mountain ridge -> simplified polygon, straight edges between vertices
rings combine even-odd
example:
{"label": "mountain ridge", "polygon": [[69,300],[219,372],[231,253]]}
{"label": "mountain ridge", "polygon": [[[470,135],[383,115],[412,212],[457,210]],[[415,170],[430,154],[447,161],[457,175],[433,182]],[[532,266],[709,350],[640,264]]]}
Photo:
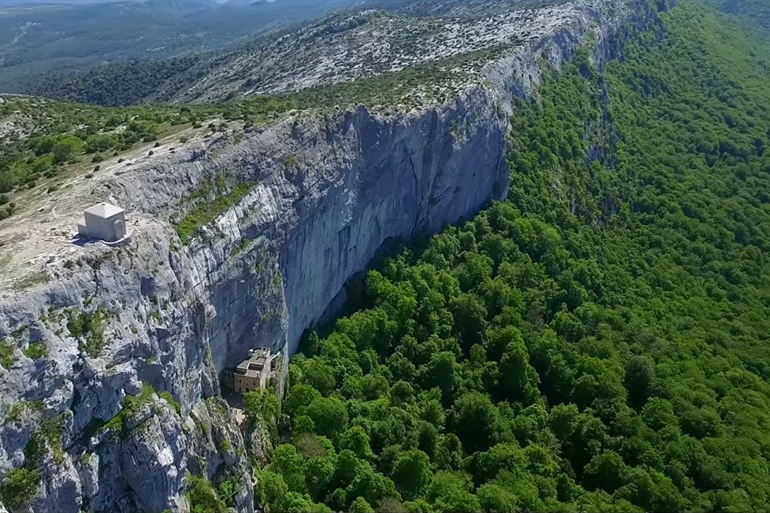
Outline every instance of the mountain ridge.
{"label": "mountain ridge", "polygon": [[[212,53],[182,60],[176,59],[152,64],[143,62],[104,66],[89,73],[55,77],[40,82],[31,92],[44,96],[112,106],[158,102],[183,103],[187,102],[206,103],[258,95],[282,94],[350,82],[362,78],[409,69],[422,73],[424,69],[441,67],[440,61],[462,61],[465,56],[496,51],[503,46],[525,45],[544,31],[552,30],[552,25],[567,24],[581,2],[517,2],[510,5],[488,0],[477,0],[472,4],[454,1],[420,3],[420,7],[393,5],[386,11],[369,9],[375,2],[358,5],[356,9],[311,22],[298,29],[277,33],[227,53]],[[136,82],[136,88],[126,87],[127,81]]]}
{"label": "mountain ridge", "polygon": [[347,4],[349,0],[297,0],[237,5],[220,4],[207,0],[191,2],[174,0],[144,0],[134,2],[28,5],[1,8],[5,11],[0,18],[0,90],[14,93],[29,92],[30,85],[52,74],[89,70],[105,62],[124,62],[132,60],[155,61],[225,48],[248,36],[256,36],[318,17]]}

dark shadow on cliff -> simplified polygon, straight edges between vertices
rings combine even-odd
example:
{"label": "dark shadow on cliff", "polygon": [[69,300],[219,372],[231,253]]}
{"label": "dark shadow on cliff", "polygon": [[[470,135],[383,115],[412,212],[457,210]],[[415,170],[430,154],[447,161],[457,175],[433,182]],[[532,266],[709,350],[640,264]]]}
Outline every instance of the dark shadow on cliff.
{"label": "dark shadow on cliff", "polygon": [[[337,318],[348,316],[359,310],[369,309],[374,307],[367,296],[365,282],[367,274],[372,270],[382,269],[392,257],[408,252],[407,258],[410,262],[418,260],[427,249],[434,233],[426,231],[415,233],[410,240],[403,237],[392,237],[385,240],[367,266],[347,280],[342,290],[338,292],[317,323],[308,327],[303,333],[298,348],[298,353],[302,353],[309,357],[315,354],[314,346],[317,340],[324,338],[332,332]],[[452,225],[462,225],[476,214],[475,212],[451,224],[446,222],[437,233],[442,232]],[[491,207],[495,200],[490,200],[480,207],[479,212]],[[495,191],[494,196],[498,198],[499,192]]]}

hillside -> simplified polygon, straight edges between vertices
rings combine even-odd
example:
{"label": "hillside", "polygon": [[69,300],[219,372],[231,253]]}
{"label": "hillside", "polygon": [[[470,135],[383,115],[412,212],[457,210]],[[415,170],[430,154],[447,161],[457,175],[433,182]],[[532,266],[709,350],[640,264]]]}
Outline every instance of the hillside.
{"label": "hillside", "polygon": [[[368,0],[356,11],[329,17],[267,42],[280,59],[269,66],[261,43],[214,59],[178,60],[169,73],[151,63],[124,89],[105,81],[100,102],[142,101],[156,93],[179,99],[234,98],[217,103],[99,107],[29,96],[0,96],[0,513],[158,512],[409,511],[762,511],[770,509],[768,319],[768,142],[770,121],[770,46],[736,14],[721,14],[693,0],[678,3],[632,0],[518,3],[501,0],[395,0],[387,11],[369,9],[387,2]],[[77,235],[85,209],[105,200],[125,209],[126,239],[110,244]],[[260,371],[260,390],[233,393],[228,373],[257,347],[269,348],[273,363]],[[262,73],[246,76],[224,65],[229,58]],[[76,95],[97,92],[80,81]],[[222,73],[220,83],[206,78],[213,68]]]}
{"label": "hillside", "polygon": [[[238,122],[230,131],[241,132],[243,127],[283,119],[290,110],[334,112],[360,103],[377,113],[411,112],[449,101],[464,90],[491,81],[485,69],[514,52],[523,52],[545,37],[608,21],[613,16],[630,15],[633,3],[615,7],[611,2],[586,0],[576,3],[517,3],[512,6],[492,0],[478,0],[473,12],[466,3],[455,1],[443,3],[442,16],[435,16],[431,1],[418,4],[422,8],[391,6],[392,14],[369,10],[335,15],[303,27],[254,50],[208,60],[197,57],[111,66],[64,81],[40,82],[41,93],[106,105],[141,103],[148,99],[195,99],[197,103],[177,107],[156,104],[116,109],[10,96],[0,106],[0,144],[0,219],[15,213],[19,197],[47,197],[49,188],[58,189],[73,176],[127,159],[120,153],[153,144],[158,139],[182,130],[218,134],[220,122]],[[235,97],[229,102],[210,102]]]}
{"label": "hillside", "polygon": [[704,0],[710,5],[726,13],[734,15],[745,21],[746,23],[760,28],[766,30],[770,30],[770,4],[761,0]]}
{"label": "hillside", "polygon": [[270,124],[290,110],[297,107],[299,103],[283,98],[260,97],[232,104],[176,107],[158,105],[115,109],[75,104],[33,97],[0,96],[0,220],[10,217],[24,199],[30,197],[45,198],[75,176],[91,175],[105,165],[126,159],[125,153],[146,147],[150,153],[158,144],[157,140],[176,136],[177,140],[193,133],[210,136],[226,131],[227,123],[236,122],[240,131],[255,124]]}
{"label": "hillside", "polygon": [[262,499],[276,512],[303,494],[334,509],[367,510],[406,501],[406,511],[756,511],[769,509],[770,354],[768,348],[770,288],[767,128],[770,124],[770,73],[766,66],[768,52],[742,24],[686,1],[622,45],[622,61],[609,63],[602,74],[582,59],[552,75],[535,100],[522,103],[515,118],[510,198],[375,267],[348,300],[359,311],[339,320],[320,338],[313,332],[289,368],[291,384],[284,407],[292,422],[267,469],[260,473]]}
{"label": "hillside", "polygon": [[[255,94],[284,92],[344,82],[502,45],[520,45],[538,39],[538,35],[572,19],[581,1],[547,0],[518,0],[510,3],[497,0],[395,0],[328,0],[305,5],[306,0],[271,2],[230,2],[218,7],[204,1],[196,8],[187,7],[179,24],[180,8],[164,0],[147,6],[134,7],[130,16],[138,21],[116,31],[108,28],[115,22],[116,8],[84,7],[78,10],[44,10],[39,16],[55,15],[65,20],[66,30],[75,30],[74,19],[105,17],[97,26],[82,27],[95,37],[105,27],[112,31],[99,37],[109,43],[97,45],[96,55],[80,55],[82,48],[95,48],[89,41],[68,40],[64,47],[58,40],[62,27],[28,19],[35,11],[10,12],[3,22],[16,43],[7,47],[5,75],[0,80],[0,90],[105,106],[121,106],[144,103],[222,101]],[[709,5],[765,28],[770,28],[770,12],[764,2],[757,0],[702,0]],[[50,46],[39,26],[57,28],[53,34],[57,58],[42,55]],[[342,13],[314,22],[310,21],[334,10]],[[142,31],[141,43],[128,41]]]}
{"label": "hillside", "polygon": [[[584,16],[578,1],[574,4],[560,3],[552,7],[512,9],[500,13],[481,10],[476,17],[419,17],[387,14],[381,11],[365,11],[326,19],[280,38],[251,52],[240,53],[209,69],[204,77],[189,85],[172,98],[176,101],[210,101],[257,94],[277,94],[346,82],[481,51],[493,52],[501,47],[522,47]],[[428,84],[438,87],[445,85],[426,80]],[[461,89],[466,85],[460,82],[454,88]],[[493,57],[485,57],[481,62],[488,62]]]}
{"label": "hillside", "polygon": [[240,39],[257,37],[278,29],[285,29],[327,14],[332,10],[350,5],[349,0],[282,0],[278,2],[220,3],[213,0],[149,0],[141,1],[123,0],[103,3],[63,3],[54,1],[22,5],[0,6],[0,93],[32,93],[40,81],[56,75],[86,72],[104,64],[119,64],[134,61],[156,61],[222,51],[240,43]]}
{"label": "hillside", "polygon": [[[448,98],[471,82],[479,67],[512,48],[523,48],[546,35],[586,21],[588,9],[596,5],[600,16],[608,16],[614,11],[611,2],[575,1],[531,1],[501,2],[497,0],[396,2],[367,1],[356,4],[355,9],[315,21],[298,29],[273,34],[271,38],[254,39],[237,50],[182,59],[103,66],[89,73],[52,77],[30,89],[34,94],[102,105],[124,105],[147,102],[202,103],[268,94],[284,94],[348,83],[365,78],[411,70],[421,74],[429,68],[443,68],[449,71],[440,79],[427,73],[419,79],[424,84],[430,84]],[[429,91],[420,94],[435,95]]]}

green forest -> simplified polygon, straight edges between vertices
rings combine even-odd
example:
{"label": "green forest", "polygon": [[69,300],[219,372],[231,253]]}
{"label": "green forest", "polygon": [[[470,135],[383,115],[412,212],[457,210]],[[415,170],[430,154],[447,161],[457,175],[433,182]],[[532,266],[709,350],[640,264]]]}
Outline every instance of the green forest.
{"label": "green forest", "polygon": [[194,55],[159,61],[143,61],[106,64],[84,73],[61,74],[49,76],[30,87],[32,92],[40,96],[109,107],[124,106],[145,103],[148,97],[166,99],[200,76],[203,72],[194,68],[204,59],[200,56]]}
{"label": "green forest", "polygon": [[733,511],[770,511],[770,207],[770,88],[769,47],[736,19],[685,1],[625,41],[621,60],[610,62],[599,73],[583,53],[558,72],[551,72],[538,97],[520,104],[513,119],[510,198],[377,264],[351,296],[355,310],[326,329],[310,333],[290,365],[288,390],[281,412],[288,418],[266,467],[258,473],[259,499],[268,511],[398,511],[421,512],[468,511]]}
{"label": "green forest", "polygon": [[763,0],[700,0],[724,12],[738,16],[752,25],[765,29],[770,29],[770,3]]}

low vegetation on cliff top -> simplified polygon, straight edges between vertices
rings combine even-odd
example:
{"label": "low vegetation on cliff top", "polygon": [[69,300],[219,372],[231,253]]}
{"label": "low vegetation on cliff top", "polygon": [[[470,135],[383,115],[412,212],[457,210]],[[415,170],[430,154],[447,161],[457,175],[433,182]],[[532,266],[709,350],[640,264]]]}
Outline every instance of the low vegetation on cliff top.
{"label": "low vegetation on cliff top", "polygon": [[[158,105],[115,109],[81,105],[43,99],[11,96],[0,98],[0,220],[9,217],[17,207],[15,197],[22,191],[39,187],[53,192],[52,181],[73,169],[84,172],[97,171],[101,162],[143,144],[151,143],[161,137],[185,128],[200,128],[212,118],[239,122],[241,126],[267,122],[295,107],[295,101],[285,98],[260,97],[236,103],[200,106],[170,106]],[[220,130],[219,125],[208,125],[210,131]]]}
{"label": "low vegetation on cliff top", "polygon": [[283,407],[292,424],[259,477],[259,496],[268,511],[674,511],[767,511],[770,507],[770,320],[766,314],[770,301],[770,152],[765,151],[770,123],[770,78],[767,48],[752,42],[744,26],[685,2],[625,44],[623,62],[611,62],[601,75],[581,58],[543,86],[539,101],[521,105],[515,124],[510,199],[396,257],[369,273],[355,303],[361,308],[321,336],[312,333],[290,367],[290,387]]}

